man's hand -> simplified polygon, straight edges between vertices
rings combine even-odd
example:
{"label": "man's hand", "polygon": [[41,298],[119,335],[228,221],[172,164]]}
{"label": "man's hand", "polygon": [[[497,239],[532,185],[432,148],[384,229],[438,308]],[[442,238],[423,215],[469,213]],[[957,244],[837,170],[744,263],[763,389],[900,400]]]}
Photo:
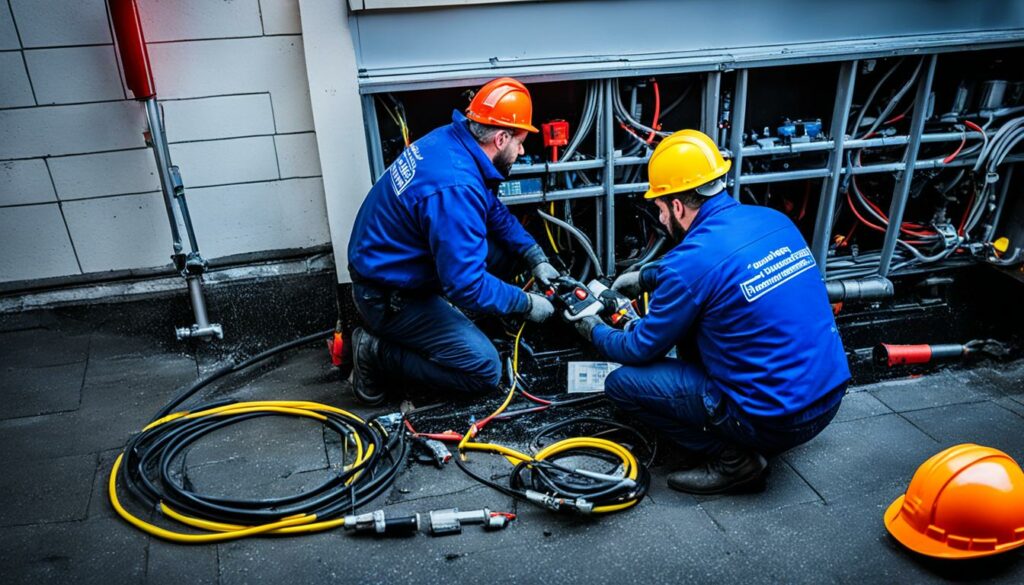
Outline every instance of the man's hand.
{"label": "man's hand", "polygon": [[589,342],[593,343],[593,330],[599,325],[603,323],[600,317],[594,316],[589,316],[572,322],[578,333]]}
{"label": "man's hand", "polygon": [[545,296],[533,293],[526,293],[530,304],[529,309],[525,315],[527,319],[533,322],[543,322],[552,316],[555,312],[555,308],[549,300]]}
{"label": "man's hand", "polygon": [[627,272],[617,277],[611,286],[612,290],[620,293],[630,298],[635,298],[641,293],[640,280],[640,270]]}
{"label": "man's hand", "polygon": [[533,267],[532,271],[531,271],[536,280],[546,287],[550,286],[552,281],[556,279],[560,276],[559,272],[550,263],[545,261],[540,263]]}
{"label": "man's hand", "polygon": [[546,287],[550,286],[552,280],[557,278],[561,275],[550,263],[539,243],[531,247],[524,255],[524,259],[529,267],[534,278]]}

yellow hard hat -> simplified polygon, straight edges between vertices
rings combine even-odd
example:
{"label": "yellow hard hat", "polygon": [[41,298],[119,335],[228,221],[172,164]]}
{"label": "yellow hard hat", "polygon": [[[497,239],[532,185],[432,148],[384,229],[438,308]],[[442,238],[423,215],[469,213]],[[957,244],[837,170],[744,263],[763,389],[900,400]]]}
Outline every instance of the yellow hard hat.
{"label": "yellow hard hat", "polygon": [[707,135],[696,130],[687,129],[676,132],[662,140],[653,153],[648,164],[649,190],[644,194],[645,199],[652,199],[666,195],[695,189],[725,175],[731,169],[731,161],[724,160],[717,146]]}

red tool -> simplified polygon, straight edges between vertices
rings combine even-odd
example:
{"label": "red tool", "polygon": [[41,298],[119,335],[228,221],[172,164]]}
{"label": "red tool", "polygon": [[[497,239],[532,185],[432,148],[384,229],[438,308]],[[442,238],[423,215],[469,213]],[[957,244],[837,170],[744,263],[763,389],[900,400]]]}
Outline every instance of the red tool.
{"label": "red tool", "polygon": [[[145,103],[150,131],[145,133],[146,141],[153,149],[162,189],[173,242],[172,263],[188,284],[195,321],[191,327],[176,328],[177,339],[223,337],[223,330],[220,324],[209,322],[202,288],[202,276],[208,265],[200,253],[187,205],[184,186],[177,166],[172,164],[158,104],[156,98],[156,91],[136,0],[108,0],[118,48],[125,71],[125,80],[135,99]],[[190,252],[185,253],[179,226],[179,216],[189,241]]]}

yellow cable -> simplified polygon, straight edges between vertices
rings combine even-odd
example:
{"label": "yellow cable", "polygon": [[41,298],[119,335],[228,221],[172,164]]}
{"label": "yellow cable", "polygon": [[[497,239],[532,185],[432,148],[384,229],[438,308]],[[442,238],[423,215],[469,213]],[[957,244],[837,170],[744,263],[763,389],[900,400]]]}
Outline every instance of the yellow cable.
{"label": "yellow cable", "polygon": [[[153,536],[179,543],[196,544],[227,541],[262,534],[289,534],[308,533],[332,529],[345,524],[343,518],[317,522],[315,514],[299,514],[261,525],[249,526],[218,522],[188,516],[171,508],[161,501],[160,508],[164,515],[187,526],[208,531],[201,534],[184,533],[166,529],[145,521],[130,513],[121,503],[117,494],[117,476],[124,456],[123,452],[117,457],[112,468],[108,484],[108,496],[117,514],[137,528]],[[181,418],[192,419],[210,416],[221,417],[256,412],[269,412],[311,418],[322,421],[328,418],[316,411],[332,412],[365,424],[364,420],[351,412],[327,405],[306,401],[252,401],[225,405],[196,412],[183,411],[172,413],[147,425],[144,432]],[[364,446],[358,433],[351,433],[355,448],[354,459],[345,469],[351,469],[362,464],[371,458],[374,452],[374,444]],[[347,484],[354,482],[364,473],[363,469],[347,480]]]}
{"label": "yellow cable", "polygon": [[[555,254],[559,254],[559,250],[554,237],[548,221],[544,221],[545,230],[550,243]],[[555,214],[555,203],[553,200],[550,205],[550,214],[553,215]]]}
{"label": "yellow cable", "polygon": [[[465,460],[467,451],[485,452],[501,455],[514,466],[524,463],[529,465],[571,449],[588,449],[608,452],[621,459],[624,477],[635,481],[638,477],[640,465],[631,451],[618,443],[596,437],[573,437],[556,442],[542,449],[536,455],[531,456],[507,447],[493,443],[471,442],[479,431],[474,423],[460,441],[457,448],[460,457]],[[504,402],[487,418],[491,419],[504,411],[512,401],[517,387],[518,377],[518,354],[521,336],[525,327],[524,321],[515,337],[513,353],[513,382]],[[635,499],[624,502],[594,507],[592,512],[600,514],[615,512],[629,508],[637,504],[639,500]]]}
{"label": "yellow cable", "polygon": [[298,515],[285,518],[275,522],[228,532],[218,532],[202,534],[194,534],[180,533],[165,529],[144,521],[128,512],[121,504],[116,494],[116,479],[123,456],[123,452],[115,460],[108,485],[108,492],[110,500],[117,513],[124,519],[141,530],[149,534],[163,539],[186,544],[196,544],[226,541],[270,532],[280,529],[310,523],[316,520],[316,515]]}

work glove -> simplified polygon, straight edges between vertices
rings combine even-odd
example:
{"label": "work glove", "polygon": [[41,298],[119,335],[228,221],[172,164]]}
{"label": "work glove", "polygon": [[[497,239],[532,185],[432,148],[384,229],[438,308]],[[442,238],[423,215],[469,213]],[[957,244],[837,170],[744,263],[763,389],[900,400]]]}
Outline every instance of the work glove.
{"label": "work glove", "polygon": [[532,268],[532,273],[536,280],[546,287],[550,286],[552,281],[558,278],[560,274],[554,267],[553,265],[547,262],[543,262]]}
{"label": "work glove", "polygon": [[525,315],[527,319],[533,322],[542,322],[554,315],[555,309],[551,302],[545,296],[534,293],[527,293],[527,297],[529,301],[529,307]]}
{"label": "work glove", "polygon": [[572,322],[576,330],[583,338],[589,342],[593,343],[593,330],[599,325],[604,323],[599,316],[589,316],[576,321]]}
{"label": "work glove", "polygon": [[535,279],[545,287],[550,286],[552,280],[560,276],[559,272],[551,265],[539,244],[532,246],[525,254],[524,258],[531,269],[531,272]]}
{"label": "work glove", "polygon": [[641,293],[640,277],[641,273],[638,269],[624,274],[617,277],[611,286],[611,290],[618,292],[630,298],[636,298]]}

